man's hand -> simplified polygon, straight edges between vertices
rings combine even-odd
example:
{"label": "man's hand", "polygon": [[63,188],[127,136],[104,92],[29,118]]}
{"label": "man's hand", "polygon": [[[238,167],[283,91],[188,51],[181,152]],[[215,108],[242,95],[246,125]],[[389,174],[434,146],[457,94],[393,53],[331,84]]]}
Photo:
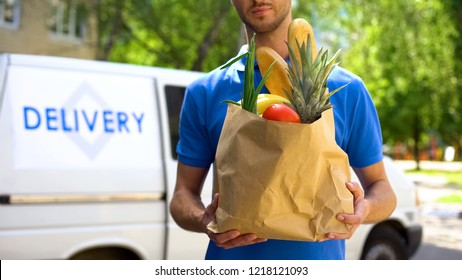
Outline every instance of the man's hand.
{"label": "man's hand", "polygon": [[396,196],[387,178],[383,161],[381,161],[370,166],[359,168],[353,168],[359,179],[363,188],[357,183],[346,183],[346,187],[351,191],[354,197],[354,214],[340,214],[336,216],[338,220],[348,224],[352,225],[350,232],[346,234],[336,234],[332,233],[326,234],[326,239],[347,239],[351,238],[358,226],[363,223],[376,223],[384,220],[391,215],[396,206]]}
{"label": "man's hand", "polygon": [[354,182],[348,182],[344,185],[352,192],[354,199],[354,214],[341,214],[337,215],[337,219],[347,224],[352,225],[349,233],[340,234],[338,233],[328,233],[325,240],[343,239],[347,239],[351,238],[358,227],[363,222],[367,212],[367,201],[364,196],[364,191],[358,183]]}
{"label": "man's hand", "polygon": [[228,249],[236,247],[249,245],[259,243],[268,240],[263,238],[259,238],[253,233],[241,235],[239,231],[235,230],[231,230],[226,232],[220,233],[214,233],[207,229],[207,225],[214,220],[215,214],[218,207],[218,194],[215,194],[214,198],[211,204],[207,206],[201,220],[204,226],[206,233],[209,237],[215,244],[215,245],[224,249]]}

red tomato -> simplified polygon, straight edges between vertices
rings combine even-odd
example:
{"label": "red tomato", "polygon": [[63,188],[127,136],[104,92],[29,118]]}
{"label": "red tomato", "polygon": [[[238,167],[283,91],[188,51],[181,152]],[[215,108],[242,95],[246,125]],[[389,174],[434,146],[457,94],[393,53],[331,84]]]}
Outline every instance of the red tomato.
{"label": "red tomato", "polygon": [[265,110],[262,116],[264,118],[270,120],[286,122],[300,123],[300,118],[296,111],[295,111],[290,107],[284,104],[272,104]]}

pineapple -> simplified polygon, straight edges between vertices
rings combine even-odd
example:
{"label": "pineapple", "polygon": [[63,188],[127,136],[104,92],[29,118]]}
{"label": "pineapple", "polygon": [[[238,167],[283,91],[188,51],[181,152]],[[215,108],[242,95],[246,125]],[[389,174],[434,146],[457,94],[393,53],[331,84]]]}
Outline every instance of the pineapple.
{"label": "pineapple", "polygon": [[[315,55],[316,50],[312,43],[314,40],[311,36],[312,32],[308,32],[306,41],[299,42],[297,39],[288,41],[294,41],[294,44],[288,44],[289,52],[289,56],[291,63],[287,68],[287,72],[290,83],[290,90],[284,89],[285,94],[290,102],[292,108],[300,115],[301,123],[312,123],[319,119],[323,112],[331,108],[330,97],[346,85],[329,92],[327,88],[327,79],[334,68],[338,64],[336,61],[340,53],[340,49],[329,61],[327,50],[320,49],[319,53]],[[294,32],[289,31],[289,37]]]}

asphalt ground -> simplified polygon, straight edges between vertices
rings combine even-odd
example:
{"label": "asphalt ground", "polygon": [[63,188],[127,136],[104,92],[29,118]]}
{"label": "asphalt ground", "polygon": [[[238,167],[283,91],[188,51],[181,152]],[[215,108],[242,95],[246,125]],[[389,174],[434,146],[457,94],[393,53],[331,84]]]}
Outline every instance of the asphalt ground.
{"label": "asphalt ground", "polygon": [[[462,186],[447,182],[444,177],[418,175],[409,176],[416,184],[420,203],[419,209],[424,230],[423,235],[423,241],[416,253],[412,258],[414,260],[462,260],[462,204],[456,204],[438,203],[437,199],[443,196],[462,192]],[[421,169],[438,170],[445,170],[455,172],[462,172],[462,162],[421,162]],[[397,161],[396,163],[404,169],[411,169],[415,168],[415,162],[411,161]]]}

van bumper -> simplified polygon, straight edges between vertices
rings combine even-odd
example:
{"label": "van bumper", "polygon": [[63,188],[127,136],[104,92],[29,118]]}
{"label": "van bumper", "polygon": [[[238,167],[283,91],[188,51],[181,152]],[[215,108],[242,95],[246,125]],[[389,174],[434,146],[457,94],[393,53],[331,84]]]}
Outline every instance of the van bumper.
{"label": "van bumper", "polygon": [[407,228],[408,244],[408,258],[412,257],[417,250],[420,245],[422,241],[423,232],[423,228],[421,225],[418,225]]}

